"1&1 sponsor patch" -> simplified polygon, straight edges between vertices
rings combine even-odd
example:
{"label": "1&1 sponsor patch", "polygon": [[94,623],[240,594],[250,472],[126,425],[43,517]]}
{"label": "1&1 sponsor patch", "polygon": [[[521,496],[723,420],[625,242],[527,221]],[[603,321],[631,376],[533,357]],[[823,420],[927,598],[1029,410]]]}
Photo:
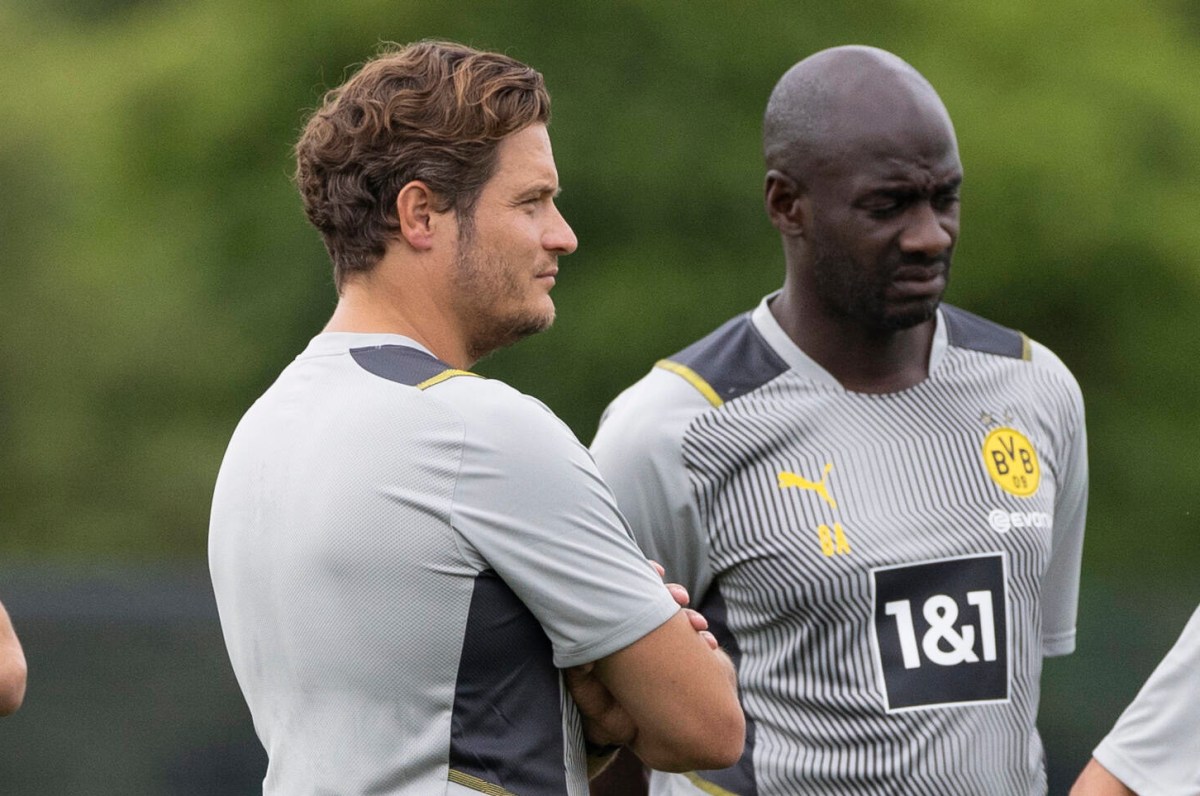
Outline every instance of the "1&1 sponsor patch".
{"label": "1&1 sponsor patch", "polygon": [[1005,553],[991,553],[871,569],[873,616],[872,628],[877,670],[887,712],[1008,701],[1009,657]]}

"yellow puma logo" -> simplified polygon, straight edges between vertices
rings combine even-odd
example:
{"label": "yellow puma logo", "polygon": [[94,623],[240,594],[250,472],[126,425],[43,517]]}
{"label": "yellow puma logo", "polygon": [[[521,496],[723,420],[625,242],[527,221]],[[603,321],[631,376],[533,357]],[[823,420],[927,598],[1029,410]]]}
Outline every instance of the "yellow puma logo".
{"label": "yellow puma logo", "polygon": [[831,508],[836,509],[838,504],[829,494],[826,483],[833,465],[831,462],[825,465],[821,481],[814,482],[794,473],[786,471],[781,471],[778,476],[778,486],[782,488],[797,487],[802,489],[816,492]]}

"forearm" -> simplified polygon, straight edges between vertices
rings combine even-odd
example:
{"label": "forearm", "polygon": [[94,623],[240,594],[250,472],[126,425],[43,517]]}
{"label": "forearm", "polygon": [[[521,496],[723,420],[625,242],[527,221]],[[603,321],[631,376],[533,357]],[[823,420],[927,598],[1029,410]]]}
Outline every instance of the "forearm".
{"label": "forearm", "polygon": [[[744,743],[744,718],[737,697],[737,681],[734,666],[708,629],[707,619],[695,611],[685,608],[648,636],[603,660],[565,670],[566,683],[580,710],[589,746],[625,746],[629,751],[623,757],[641,766],[637,758],[661,770],[679,770],[723,768],[738,759]],[[605,777],[596,793],[633,793],[632,789],[621,790],[629,776]],[[589,779],[599,774],[610,761],[589,752]],[[676,583],[667,586],[679,606],[687,606],[689,599],[686,589]]]}
{"label": "forearm", "polygon": [[[625,676],[612,678],[609,684],[619,703],[633,714],[638,733],[628,747],[651,768],[672,771],[723,768],[735,762],[741,753],[744,740],[744,719],[737,699],[736,676],[732,663],[724,652],[712,649],[680,617],[659,630],[661,646],[656,650],[635,645],[627,650]],[[615,673],[605,670],[615,662],[600,663],[602,678]]]}
{"label": "forearm", "polygon": [[[732,722],[725,722],[726,726],[721,726],[721,720],[715,716],[711,721],[698,717],[692,718],[678,718],[672,732],[641,732],[628,747],[650,768],[665,771],[681,771],[723,768],[733,764],[741,753],[725,758],[725,752],[716,751],[710,739],[724,735],[744,737],[744,724],[739,723],[737,729],[732,729]],[[736,680],[729,663],[730,680]],[[713,653],[718,654],[728,660],[724,653]]]}
{"label": "forearm", "polygon": [[1099,763],[1096,759],[1092,758],[1081,773],[1070,792],[1070,796],[1138,796],[1135,792],[1126,786]]}

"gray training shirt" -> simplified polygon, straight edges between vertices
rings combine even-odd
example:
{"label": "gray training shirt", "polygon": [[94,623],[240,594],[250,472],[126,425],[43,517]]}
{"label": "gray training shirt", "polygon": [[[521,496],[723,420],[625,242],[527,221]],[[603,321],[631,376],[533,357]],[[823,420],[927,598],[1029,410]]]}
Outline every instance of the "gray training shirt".
{"label": "gray training shirt", "polygon": [[1192,616],[1179,639],[1150,677],[1135,699],[1122,714],[1111,731],[1094,751],[1094,756],[1106,769],[1141,796],[1183,796],[1200,794],[1200,607]]}
{"label": "gray training shirt", "polygon": [[216,484],[209,539],[211,573],[229,656],[269,759],[265,794],[362,793],[421,794],[515,793],[530,796],[588,793],[580,718],[557,669],[598,660],[632,643],[664,623],[679,609],[637,547],[585,448],[545,406],[500,382],[453,370],[408,338],[392,335],[320,334],[249,410],[233,435]]}

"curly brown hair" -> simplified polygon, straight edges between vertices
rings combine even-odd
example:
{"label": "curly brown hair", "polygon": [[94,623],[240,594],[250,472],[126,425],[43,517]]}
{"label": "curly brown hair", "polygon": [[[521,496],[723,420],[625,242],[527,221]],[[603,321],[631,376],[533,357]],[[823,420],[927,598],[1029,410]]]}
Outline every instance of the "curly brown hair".
{"label": "curly brown hair", "polygon": [[390,45],[343,84],[327,92],[320,107],[310,116],[296,145],[296,180],[309,221],[319,230],[333,262],[335,280],[339,293],[348,273],[373,269],[400,228],[394,202],[404,185],[418,179],[435,193],[435,211],[455,210],[462,229],[469,229],[476,200],[495,170],[499,140],[533,123],[549,123],[550,101],[541,73],[505,55],[480,51],[453,42],[423,41],[404,46]]}

